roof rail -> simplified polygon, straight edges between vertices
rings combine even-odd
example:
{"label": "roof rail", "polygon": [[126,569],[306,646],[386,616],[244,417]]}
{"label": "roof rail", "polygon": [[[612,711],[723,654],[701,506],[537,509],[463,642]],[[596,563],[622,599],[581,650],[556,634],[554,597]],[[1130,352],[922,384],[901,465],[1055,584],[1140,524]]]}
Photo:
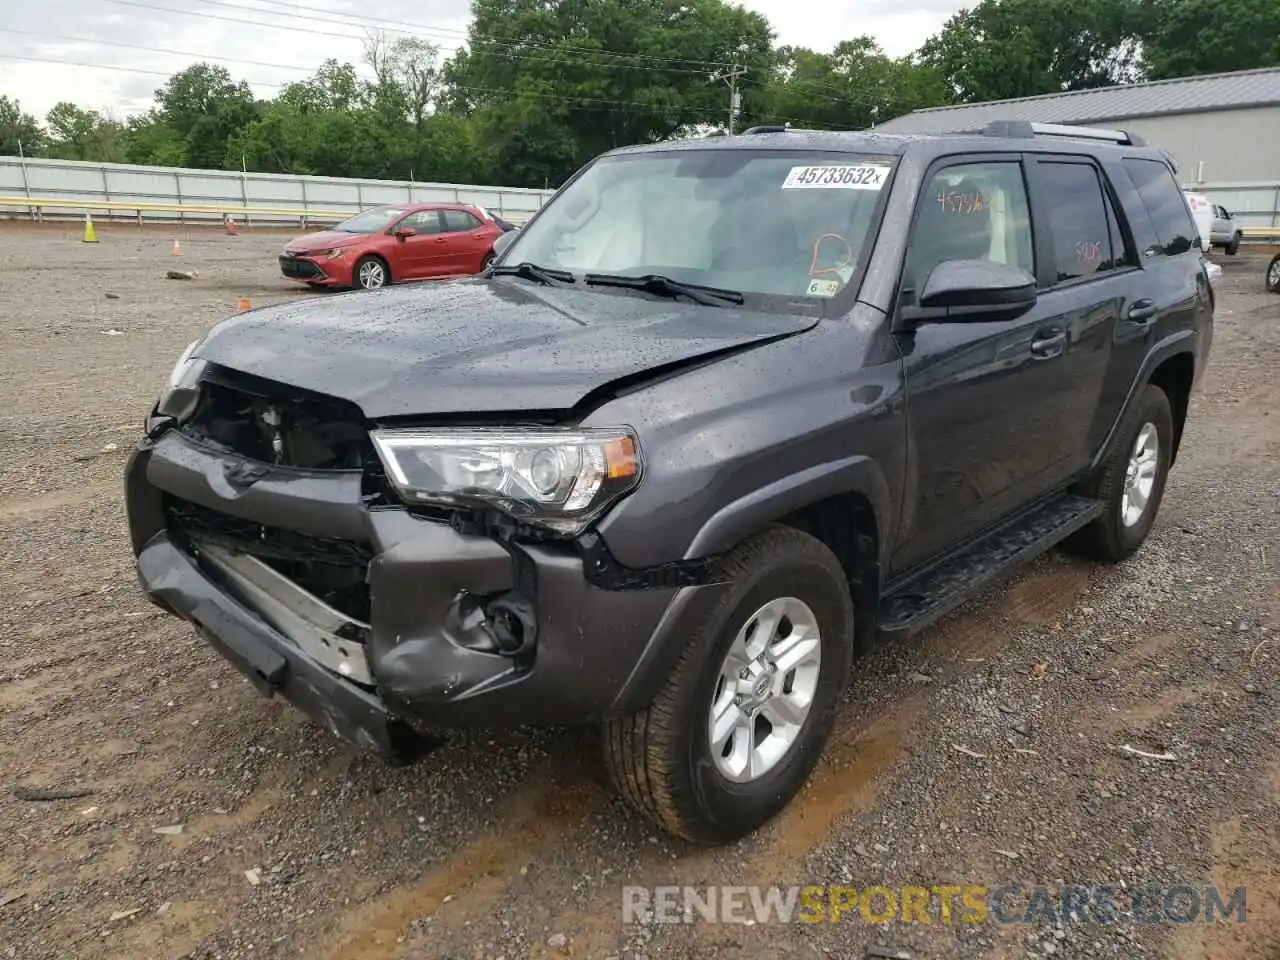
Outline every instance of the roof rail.
{"label": "roof rail", "polygon": [[981,132],[987,136],[1013,138],[1033,138],[1039,136],[1048,136],[1074,139],[1099,140],[1124,146],[1145,147],[1147,142],[1138,135],[1122,130],[1015,120],[1013,121],[991,121]]}
{"label": "roof rail", "polygon": [[742,132],[742,135],[751,135],[783,132],[787,132],[792,128],[788,125],[761,125],[748,128]]}

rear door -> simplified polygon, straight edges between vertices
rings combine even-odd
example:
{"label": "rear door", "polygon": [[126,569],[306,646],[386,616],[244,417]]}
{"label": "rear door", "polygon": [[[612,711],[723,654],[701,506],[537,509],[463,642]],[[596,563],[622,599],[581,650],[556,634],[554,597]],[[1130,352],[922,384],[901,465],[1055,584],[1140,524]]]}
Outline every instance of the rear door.
{"label": "rear door", "polygon": [[1117,327],[1094,432],[1098,448],[1107,439],[1139,377],[1143,362],[1154,344],[1176,331],[1194,328],[1197,315],[1212,303],[1212,294],[1201,262],[1203,258],[1198,229],[1168,164],[1147,156],[1107,159],[1103,166],[1115,192],[1141,271],[1134,281],[1133,293]]}
{"label": "rear door", "polygon": [[1052,438],[1044,437],[1059,455],[1041,480],[1045,490],[1065,482],[1088,467],[1098,440],[1097,414],[1103,402],[1112,355],[1123,318],[1129,315],[1140,298],[1141,274],[1136,250],[1122,229],[1115,195],[1100,165],[1087,155],[1039,154],[1028,162],[1042,283],[1040,307],[1055,318],[1067,337],[1060,362],[1042,367],[1044,375],[1035,389],[1051,390],[1062,399]]}
{"label": "rear door", "polygon": [[446,251],[442,261],[448,274],[471,274],[479,271],[486,253],[492,246],[492,231],[477,217],[467,210],[458,208],[446,208],[441,211],[444,227],[441,239]]}

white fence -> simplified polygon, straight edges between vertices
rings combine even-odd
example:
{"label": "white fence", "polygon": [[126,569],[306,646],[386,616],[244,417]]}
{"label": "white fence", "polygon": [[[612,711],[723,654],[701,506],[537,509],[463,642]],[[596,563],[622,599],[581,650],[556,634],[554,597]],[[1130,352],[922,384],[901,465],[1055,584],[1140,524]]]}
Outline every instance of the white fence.
{"label": "white fence", "polygon": [[[116,215],[143,220],[220,222],[227,210],[246,210],[239,219],[257,223],[297,223],[302,220],[333,221],[378,204],[418,202],[464,202],[484,206],[502,218],[521,223],[538,210],[553,191],[478,185],[369,180],[124,165],[0,156],[0,217],[82,217],[87,211],[98,217]],[[77,201],[86,203],[82,209],[67,204]],[[40,201],[55,201],[43,208]]]}
{"label": "white fence", "polygon": [[1275,239],[1280,236],[1280,181],[1250,182],[1186,184],[1187,189],[1204,194],[1214,203],[1223,206],[1241,226],[1246,237]]}

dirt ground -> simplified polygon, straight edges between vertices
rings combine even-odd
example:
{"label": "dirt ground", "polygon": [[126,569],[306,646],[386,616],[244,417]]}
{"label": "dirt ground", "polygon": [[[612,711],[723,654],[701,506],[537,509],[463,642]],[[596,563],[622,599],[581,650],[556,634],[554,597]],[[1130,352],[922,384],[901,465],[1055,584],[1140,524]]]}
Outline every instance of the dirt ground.
{"label": "dirt ground", "polygon": [[[1137,558],[1110,570],[1055,553],[911,642],[861,660],[838,730],[812,783],[782,816],[757,835],[724,850],[696,850],[661,837],[603,789],[589,733],[520,731],[457,738],[415,767],[394,770],[344,747],[285,704],[263,700],[185,626],[145,603],[135,583],[123,520],[120,471],[147,408],[181,349],[248,296],[256,304],[298,295],[275,271],[281,236],[182,233],[182,257],[172,256],[173,233],[104,226],[96,246],[80,244],[78,227],[0,228],[0,959],[305,957],[332,960],[431,958],[768,958],[896,956],[942,958],[1087,957],[1270,960],[1280,958],[1280,461],[1280,297],[1263,294],[1263,255],[1218,256],[1225,269],[1214,347],[1155,533]],[[1247,922],[1126,924],[872,923],[853,911],[834,924],[622,923],[623,885],[1031,886],[1081,884],[1247,887]],[[20,800],[14,791],[72,787],[93,791],[75,799]],[[200,272],[191,282],[163,279],[175,265]],[[1124,746],[1174,759],[1144,759]]]}

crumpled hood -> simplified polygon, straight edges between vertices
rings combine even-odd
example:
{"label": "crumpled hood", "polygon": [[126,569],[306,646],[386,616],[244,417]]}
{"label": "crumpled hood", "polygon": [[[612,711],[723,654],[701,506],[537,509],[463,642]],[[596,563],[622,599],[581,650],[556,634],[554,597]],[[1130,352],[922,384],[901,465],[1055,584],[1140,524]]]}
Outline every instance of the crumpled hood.
{"label": "crumpled hood", "polygon": [[549,412],[570,410],[589,393],[612,382],[810,329],[819,321],[816,317],[751,311],[604,293],[582,288],[533,287],[517,281],[496,279],[402,286],[315,298],[251,310],[215,326],[195,355],[231,369],[351,401],[370,419],[450,413]]}
{"label": "crumpled hood", "polygon": [[295,254],[318,251],[346,245],[366,238],[367,235],[338,231],[329,230],[308,234],[290,241],[284,246],[284,252],[288,254]]}

